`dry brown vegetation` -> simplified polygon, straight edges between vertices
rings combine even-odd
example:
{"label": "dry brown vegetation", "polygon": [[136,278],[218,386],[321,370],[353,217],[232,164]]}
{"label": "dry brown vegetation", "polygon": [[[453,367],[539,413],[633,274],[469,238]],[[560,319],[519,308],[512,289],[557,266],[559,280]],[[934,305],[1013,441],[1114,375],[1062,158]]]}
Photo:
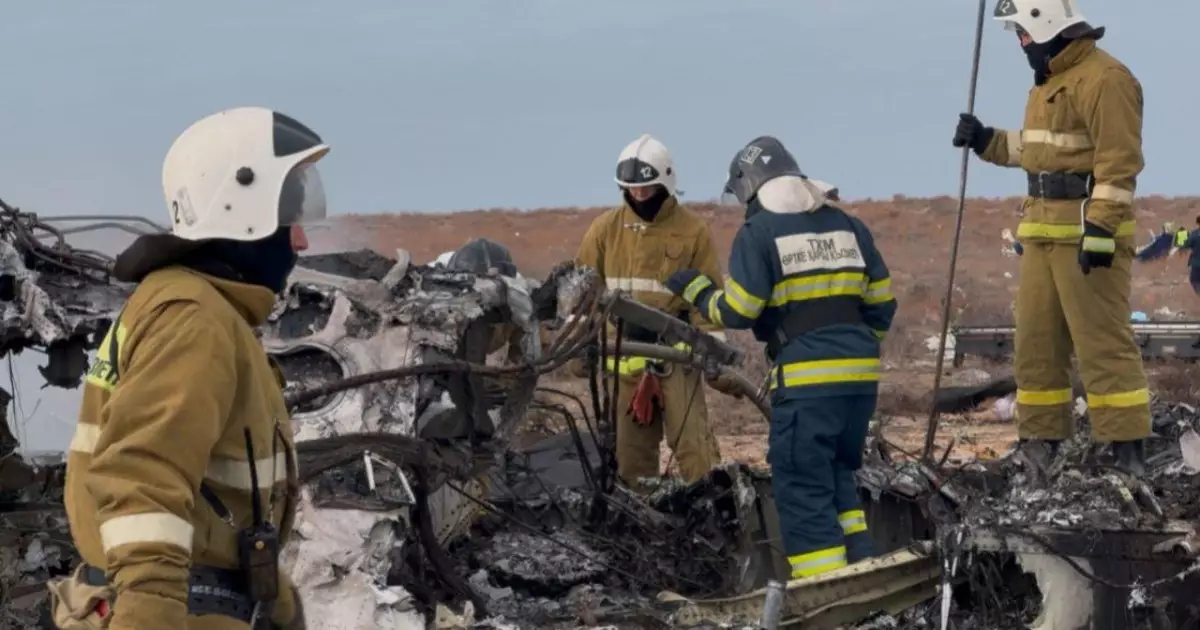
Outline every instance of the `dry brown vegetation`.
{"label": "dry brown vegetation", "polygon": [[[914,199],[898,195],[890,200],[871,200],[842,204],[869,225],[890,267],[900,312],[884,348],[887,371],[880,406],[911,417],[897,422],[897,430],[917,436],[923,429],[921,410],[927,407],[935,353],[928,350],[925,341],[939,329],[957,201],[948,197]],[[487,237],[509,245],[523,273],[535,276],[548,272],[556,263],[573,257],[583,233],[603,208],[569,208],[526,211],[488,210],[442,214],[353,215],[341,217],[333,229],[316,235],[316,245],[328,248],[369,247],[390,255],[399,247],[409,251],[417,262],[425,262],[473,237]],[[1002,230],[1017,226],[1019,199],[971,199],[967,204],[953,301],[953,321],[962,324],[1010,323],[1019,259],[1003,255]],[[1132,305],[1152,318],[1179,317],[1197,311],[1198,300],[1187,284],[1185,262],[1177,258],[1136,266]],[[712,420],[728,455],[760,461],[766,427],[749,404],[709,394]],[[1146,197],[1138,201],[1139,242],[1144,242],[1167,220],[1191,227],[1200,209],[1200,198]],[[1195,400],[1197,367],[1149,366],[1160,392],[1173,398]],[[708,220],[724,259],[743,217],[708,204],[688,204]],[[1010,438],[1012,427],[984,427],[965,419],[950,419],[947,440],[959,426],[967,428],[962,441],[987,442],[970,451],[984,454],[1004,447],[988,442]],[[746,332],[732,336],[748,350],[747,375],[759,379],[765,370],[760,348]],[[976,366],[996,373],[1006,366]]]}

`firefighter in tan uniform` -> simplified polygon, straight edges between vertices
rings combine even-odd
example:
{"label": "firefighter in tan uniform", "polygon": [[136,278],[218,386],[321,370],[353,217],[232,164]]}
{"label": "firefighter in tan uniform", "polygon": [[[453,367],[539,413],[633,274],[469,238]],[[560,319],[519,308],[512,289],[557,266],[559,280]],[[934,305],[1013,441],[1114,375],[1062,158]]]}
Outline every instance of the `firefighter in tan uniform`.
{"label": "firefighter in tan uniform", "polygon": [[194,123],[174,142],[164,162],[163,181],[172,232],[141,237],[117,258],[113,276],[138,285],[102,343],[87,381],[67,464],[65,503],[73,539],[85,563],[70,577],[50,584],[55,622],[65,630],[106,626],[110,630],[233,630],[249,628],[304,628],[303,611],[289,579],[279,570],[277,549],[285,543],[292,525],[296,475],[291,423],[282,394],[283,379],[260,345],[254,329],[266,319],[307,241],[299,221],[325,215],[325,196],[315,164],[329,149],[308,127],[269,109],[250,107],[223,111]]}
{"label": "firefighter in tan uniform", "polygon": [[[679,316],[722,340],[725,334],[667,289],[664,283],[676,271],[695,267],[713,278],[720,278],[720,267],[711,232],[704,219],[682,206],[676,198],[676,175],[671,157],[663,143],[646,134],[629,144],[619,156],[615,178],[622,191],[625,204],[596,218],[584,236],[576,262],[596,269],[609,289],[629,292],[639,302]],[[616,454],[619,476],[629,487],[640,488],[639,479],[658,477],[660,444],[665,437],[677,460],[684,480],[696,481],[720,462],[719,450],[709,424],[701,371],[650,361],[642,357],[626,356],[608,362],[604,370],[619,377],[616,436]],[[627,340],[654,343],[661,341],[651,332],[625,325]],[[719,391],[738,396],[739,389],[725,376],[713,378],[709,384]],[[586,376],[586,365],[577,360],[572,367],[577,376]]]}
{"label": "firefighter in tan uniform", "polygon": [[1029,179],[1017,236],[1023,247],[1016,317],[1015,377],[1017,381],[1018,427],[1024,453],[1040,466],[1054,458],[1059,443],[1072,433],[1070,368],[1072,353],[1077,357],[1086,392],[1093,435],[1097,442],[1110,442],[1118,465],[1135,474],[1144,471],[1144,440],[1151,432],[1148,389],[1140,352],[1130,328],[1131,267],[1134,256],[1134,198],[1136,179],[1143,168],[1142,137],[1143,96],[1140,84],[1127,67],[1096,45],[1105,29],[1090,26],[1071,0],[999,0],[994,17],[1016,32],[1035,74],[1021,130],[987,128],[971,114],[961,115],[953,145],[969,146],[985,161],[1025,170]]}

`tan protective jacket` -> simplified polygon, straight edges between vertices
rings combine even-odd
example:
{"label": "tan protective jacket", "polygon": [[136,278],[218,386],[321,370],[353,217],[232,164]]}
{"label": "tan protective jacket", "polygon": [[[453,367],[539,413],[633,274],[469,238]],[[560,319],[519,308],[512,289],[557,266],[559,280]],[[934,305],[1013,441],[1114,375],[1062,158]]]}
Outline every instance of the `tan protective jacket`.
{"label": "tan protective jacket", "polygon": [[[243,429],[249,426],[264,509],[285,542],[294,520],[284,496],[296,487],[296,471],[286,465],[294,451],[291,423],[282,395],[282,378],[265,353],[253,329],[265,321],[276,297],[266,288],[219,279],[177,266],[150,273],[138,286],[101,345],[86,382],[80,416],[68,457],[65,500],[72,536],[85,563],[104,569],[117,596],[111,628],[186,628],[189,568],[193,563],[231,569],[237,567],[237,528],[250,524],[250,472]],[[289,582],[282,574],[281,591],[273,617],[281,623],[289,622],[296,611]],[[197,491],[203,480],[233,514],[234,525],[222,521]]]}
{"label": "tan protective jacket", "polygon": [[645,222],[627,205],[605,212],[594,221],[582,239],[576,262],[594,268],[603,279],[608,289],[629,291],[638,302],[671,313],[690,310],[690,323],[723,339],[718,327],[709,322],[681,298],[671,293],[665,285],[666,280],[677,271],[693,268],[710,277],[718,289],[722,287],[720,264],[710,229],[704,219],[681,205],[673,195],[663,205],[652,223]]}
{"label": "tan protective jacket", "polygon": [[[1092,173],[1095,186],[1086,208],[1086,219],[1131,243],[1135,228],[1133,206],[1137,178],[1144,166],[1142,148],[1143,95],[1140,83],[1124,65],[1097,46],[1094,39],[1077,39],[1050,62],[1050,75],[1045,84],[1031,89],[1022,130],[998,130],[981,158],[999,165],[1021,168],[1030,173],[1055,172]],[[1050,200],[1027,197],[1022,205],[1023,219],[1016,234],[1021,241],[1078,241],[1082,233],[1079,200]]]}

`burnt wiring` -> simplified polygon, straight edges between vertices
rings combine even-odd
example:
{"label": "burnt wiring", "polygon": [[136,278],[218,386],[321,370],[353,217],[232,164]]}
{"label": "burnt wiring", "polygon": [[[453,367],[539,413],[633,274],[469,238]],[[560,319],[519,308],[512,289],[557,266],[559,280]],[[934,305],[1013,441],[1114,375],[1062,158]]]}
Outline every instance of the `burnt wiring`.
{"label": "burnt wiring", "polygon": [[294,393],[286,398],[289,409],[338,392],[382,382],[425,375],[453,373],[466,373],[492,377],[533,373],[539,376],[557,370],[582,351],[590,342],[589,332],[593,332],[597,324],[607,318],[608,308],[600,309],[600,287],[594,283],[586,289],[583,297],[569,317],[562,334],[540,358],[527,364],[504,366],[493,366],[457,360],[410,366],[367,373],[346,378]]}
{"label": "burnt wiring", "polygon": [[[497,516],[503,520],[568,552],[583,560],[594,564],[614,574],[624,578],[631,583],[653,590],[660,590],[664,585],[602,560],[577,547],[561,541],[544,532],[540,529],[508,513],[487,501],[478,498],[472,495],[461,486],[451,481],[447,481],[447,486],[469,501],[489,513]],[[705,586],[697,582],[676,575],[672,577],[683,584],[688,584],[696,588],[706,590]]]}
{"label": "burnt wiring", "polygon": [[[26,263],[33,268],[42,265],[76,274],[93,282],[106,283],[110,281],[110,273],[115,258],[101,252],[73,247],[66,242],[66,235],[106,229],[119,229],[138,236],[167,230],[161,226],[143,217],[128,215],[68,215],[52,217],[39,217],[36,213],[25,212],[0,200],[0,235],[7,236],[9,241],[28,259]],[[52,224],[63,222],[86,222],[81,225],[62,228]],[[145,225],[147,229],[138,229],[137,224]]]}

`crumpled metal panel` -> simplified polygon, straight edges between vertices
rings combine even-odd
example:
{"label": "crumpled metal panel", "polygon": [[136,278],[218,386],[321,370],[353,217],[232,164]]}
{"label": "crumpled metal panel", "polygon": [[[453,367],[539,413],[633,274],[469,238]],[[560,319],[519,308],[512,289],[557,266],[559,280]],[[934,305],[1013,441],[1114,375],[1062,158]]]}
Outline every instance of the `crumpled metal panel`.
{"label": "crumpled metal panel", "polygon": [[[263,335],[263,345],[280,364],[291,388],[304,388],[330,380],[333,368],[343,377],[408,366],[453,356],[469,324],[501,309],[528,332],[525,354],[535,358],[540,352],[528,286],[524,282],[480,277],[428,267],[410,267],[406,255],[379,280],[348,277],[301,267],[292,274],[285,298],[278,304]],[[347,466],[346,470],[330,471],[304,489],[294,538],[283,555],[304,601],[310,629],[423,628],[423,619],[413,610],[410,596],[400,587],[386,585],[395,551],[412,527],[407,509],[351,509],[344,506],[360,488],[357,478],[361,466]],[[298,442],[366,431],[415,436],[419,382],[418,378],[380,383],[334,394],[292,415]],[[429,496],[434,532],[443,543],[464,532],[477,508],[446,485]],[[468,492],[480,497],[486,489],[478,481],[467,484]],[[496,410],[492,410],[493,422],[499,424]]]}
{"label": "crumpled metal panel", "polygon": [[[124,303],[132,287],[118,283],[101,285],[72,274],[54,274],[35,271],[26,267],[20,254],[10,242],[0,240],[0,296],[2,300],[0,334],[5,348],[35,346],[46,347],[58,343],[103,332]],[[11,294],[4,289],[11,282]]]}

